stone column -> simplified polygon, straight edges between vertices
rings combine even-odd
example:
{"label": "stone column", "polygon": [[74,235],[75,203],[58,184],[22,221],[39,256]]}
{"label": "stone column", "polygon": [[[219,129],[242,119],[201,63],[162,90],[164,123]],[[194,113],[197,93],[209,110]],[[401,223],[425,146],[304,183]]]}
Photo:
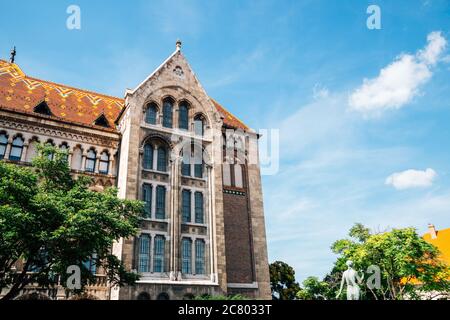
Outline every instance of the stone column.
{"label": "stone column", "polygon": [[83,171],[85,170],[86,160],[86,156],[83,152],[82,157],[81,166],[80,170]]}
{"label": "stone column", "polygon": [[70,151],[68,153],[67,163],[68,161],[69,168],[72,168],[72,159],[73,153],[74,152]]}
{"label": "stone column", "polygon": [[113,157],[111,156],[110,155],[109,160],[108,169],[107,174],[112,175],[113,165]]}
{"label": "stone column", "polygon": [[26,160],[28,145],[28,143],[24,143],[23,147],[20,161],[25,162]]}
{"label": "stone column", "polygon": [[11,136],[8,140],[6,147],[5,153],[4,155],[4,159],[9,159],[11,149],[12,141],[13,140]]}
{"label": "stone column", "polygon": [[94,170],[95,173],[99,173],[99,167],[100,159],[100,155],[96,155],[96,158]]}

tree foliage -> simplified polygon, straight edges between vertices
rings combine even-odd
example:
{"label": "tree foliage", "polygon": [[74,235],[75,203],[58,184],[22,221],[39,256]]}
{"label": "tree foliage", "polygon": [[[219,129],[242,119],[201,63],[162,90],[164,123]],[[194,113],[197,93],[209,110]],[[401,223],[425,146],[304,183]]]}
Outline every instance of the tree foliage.
{"label": "tree foliage", "polygon": [[270,265],[270,279],[272,294],[273,299],[280,300],[292,300],[296,298],[296,295],[300,288],[299,284],[295,280],[295,272],[293,268],[286,263],[280,261],[276,261]]}
{"label": "tree foliage", "polygon": [[67,154],[63,151],[48,145],[44,146],[40,145],[38,149],[39,155],[33,160],[32,167],[22,167],[0,161],[0,288],[8,291],[4,299],[14,298],[28,283],[36,283],[45,287],[55,285],[58,274],[61,285],[65,286],[68,275],[66,271],[69,265],[80,265],[82,275],[81,279],[82,291],[93,276],[82,263],[96,253],[96,266],[105,270],[109,281],[116,285],[132,284],[138,276],[127,271],[120,260],[111,253],[111,246],[114,240],[136,234],[138,224],[138,216],[142,211],[142,202],[118,199],[116,188],[110,188],[100,194],[89,190],[90,179],[82,176],[75,180],[71,175],[67,162]]}
{"label": "tree foliage", "polygon": [[[385,232],[373,234],[361,224],[356,224],[349,232],[350,239],[337,240],[332,246],[333,252],[340,255],[331,274],[341,274],[345,269],[345,261],[350,260],[354,261],[354,268],[361,271],[366,271],[369,266],[374,265],[379,267],[381,272],[381,289],[371,289],[366,286],[362,286],[363,297],[367,299],[386,299],[393,300],[421,298],[424,293],[437,292],[450,292],[450,267],[440,260],[438,249],[418,235],[414,228],[395,229]],[[366,278],[371,274],[366,274]]]}

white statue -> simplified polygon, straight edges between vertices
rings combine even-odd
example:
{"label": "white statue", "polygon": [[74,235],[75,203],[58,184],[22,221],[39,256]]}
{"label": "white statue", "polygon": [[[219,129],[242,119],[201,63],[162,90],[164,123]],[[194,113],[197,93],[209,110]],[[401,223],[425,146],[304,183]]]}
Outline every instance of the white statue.
{"label": "white statue", "polygon": [[342,291],[344,283],[344,280],[347,286],[347,300],[359,300],[360,294],[360,289],[357,283],[362,283],[364,277],[364,273],[361,277],[352,267],[353,266],[353,262],[349,260],[346,264],[348,268],[343,274],[341,282],[340,289],[336,297],[337,298],[339,297]]}

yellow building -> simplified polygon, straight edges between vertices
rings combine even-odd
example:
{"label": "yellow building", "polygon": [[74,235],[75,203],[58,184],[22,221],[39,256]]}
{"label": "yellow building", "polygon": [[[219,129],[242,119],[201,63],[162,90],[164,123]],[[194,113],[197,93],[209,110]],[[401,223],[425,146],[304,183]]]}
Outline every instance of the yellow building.
{"label": "yellow building", "polygon": [[429,224],[428,228],[428,232],[423,236],[424,240],[437,247],[441,253],[441,259],[450,265],[450,228],[441,230],[436,230],[434,225]]}

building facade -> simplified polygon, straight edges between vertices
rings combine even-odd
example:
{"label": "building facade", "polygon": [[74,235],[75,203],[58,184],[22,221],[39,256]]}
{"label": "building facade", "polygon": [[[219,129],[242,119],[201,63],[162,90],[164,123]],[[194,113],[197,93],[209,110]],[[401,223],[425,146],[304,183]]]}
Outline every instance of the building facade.
{"label": "building facade", "polygon": [[[151,74],[133,90],[127,90],[124,99],[117,98],[33,78],[24,74],[17,64],[0,60],[0,159],[27,166],[36,154],[36,142],[49,143],[69,151],[68,161],[74,175],[90,175],[93,179],[93,190],[100,191],[111,186],[118,186],[120,198],[143,200],[144,206],[139,232],[134,238],[120,239],[113,245],[113,251],[129,269],[139,273],[141,278],[133,287],[110,287],[103,280],[89,292],[99,299],[182,299],[204,294],[243,294],[250,297],[266,299],[271,298],[260,171],[258,159],[258,135],[208,95],[201,85],[181,51],[181,43],[177,42],[176,50]],[[53,298],[63,298],[56,293]]]}

